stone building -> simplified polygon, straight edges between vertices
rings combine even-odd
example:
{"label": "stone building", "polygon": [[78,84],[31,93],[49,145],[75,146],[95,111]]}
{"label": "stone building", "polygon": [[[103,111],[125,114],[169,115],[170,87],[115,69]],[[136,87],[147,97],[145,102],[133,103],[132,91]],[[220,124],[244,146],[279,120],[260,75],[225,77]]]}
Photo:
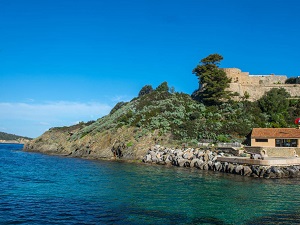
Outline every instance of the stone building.
{"label": "stone building", "polygon": [[249,72],[243,72],[237,68],[223,68],[223,69],[227,75],[231,80],[230,86],[227,90],[238,93],[240,97],[244,97],[248,96],[248,100],[253,101],[257,100],[262,97],[264,93],[274,88],[283,88],[293,97],[300,97],[300,84],[285,84],[286,79],[287,81],[287,76],[283,75],[276,75],[272,74],[268,75],[250,75]]}

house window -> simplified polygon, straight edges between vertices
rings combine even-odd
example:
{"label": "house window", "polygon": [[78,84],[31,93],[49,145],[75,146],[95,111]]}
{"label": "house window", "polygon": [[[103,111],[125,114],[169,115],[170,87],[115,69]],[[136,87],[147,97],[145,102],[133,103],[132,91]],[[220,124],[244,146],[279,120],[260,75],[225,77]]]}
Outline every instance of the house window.
{"label": "house window", "polygon": [[277,139],[275,140],[276,146],[277,147],[297,147],[298,143],[298,140],[296,139]]}
{"label": "house window", "polygon": [[255,139],[256,142],[268,142],[268,139]]}

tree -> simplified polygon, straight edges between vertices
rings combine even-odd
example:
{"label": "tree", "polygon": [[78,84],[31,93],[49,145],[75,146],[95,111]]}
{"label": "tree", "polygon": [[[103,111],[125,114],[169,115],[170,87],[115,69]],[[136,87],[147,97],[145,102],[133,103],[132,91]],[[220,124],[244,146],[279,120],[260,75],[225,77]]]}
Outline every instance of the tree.
{"label": "tree", "polygon": [[288,78],[285,82],[285,84],[300,84],[300,77],[298,76],[299,77],[294,77]]}
{"label": "tree", "polygon": [[138,97],[140,97],[150,93],[154,90],[153,89],[151,85],[145,85],[140,91],[138,95]]}
{"label": "tree", "polygon": [[110,116],[112,114],[121,108],[128,103],[121,101],[123,102],[118,102],[113,108],[110,112]]}
{"label": "tree", "polygon": [[205,104],[210,105],[214,105],[219,104],[230,97],[230,92],[225,89],[229,87],[230,80],[227,76],[225,72],[219,68],[220,61],[224,58],[218,54],[212,54],[201,60],[199,65],[193,70],[193,74],[197,76],[199,80],[199,90],[193,93],[193,98],[199,100]]}
{"label": "tree", "polygon": [[163,92],[168,92],[169,90],[168,83],[166,82],[164,82],[160,84],[156,89],[156,91]]}
{"label": "tree", "polygon": [[286,127],[287,125],[288,114],[289,102],[288,98],[291,97],[289,93],[283,88],[272,88],[271,90],[267,92],[257,101],[260,108],[263,113],[267,114],[269,118],[269,122],[271,123],[273,127]]}
{"label": "tree", "polygon": [[279,113],[287,111],[287,110],[289,106],[289,102],[287,98],[291,97],[289,93],[283,88],[272,88],[271,90],[267,92],[258,100],[258,104],[262,111],[270,114]]}

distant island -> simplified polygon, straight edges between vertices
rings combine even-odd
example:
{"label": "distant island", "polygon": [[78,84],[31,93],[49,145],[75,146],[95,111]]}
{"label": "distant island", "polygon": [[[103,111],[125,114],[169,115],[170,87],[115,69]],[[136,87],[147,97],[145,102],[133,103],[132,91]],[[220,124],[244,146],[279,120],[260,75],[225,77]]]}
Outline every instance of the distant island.
{"label": "distant island", "polygon": [[13,134],[6,133],[4,132],[0,132],[0,143],[26,143],[31,140],[32,140],[32,138],[21,136]]}

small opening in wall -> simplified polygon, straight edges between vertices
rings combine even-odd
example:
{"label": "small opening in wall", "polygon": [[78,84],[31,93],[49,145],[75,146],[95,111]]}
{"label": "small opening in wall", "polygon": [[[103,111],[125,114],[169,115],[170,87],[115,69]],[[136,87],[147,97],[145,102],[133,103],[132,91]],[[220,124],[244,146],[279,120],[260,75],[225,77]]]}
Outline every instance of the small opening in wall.
{"label": "small opening in wall", "polygon": [[268,142],[268,139],[255,139],[256,142]]}

